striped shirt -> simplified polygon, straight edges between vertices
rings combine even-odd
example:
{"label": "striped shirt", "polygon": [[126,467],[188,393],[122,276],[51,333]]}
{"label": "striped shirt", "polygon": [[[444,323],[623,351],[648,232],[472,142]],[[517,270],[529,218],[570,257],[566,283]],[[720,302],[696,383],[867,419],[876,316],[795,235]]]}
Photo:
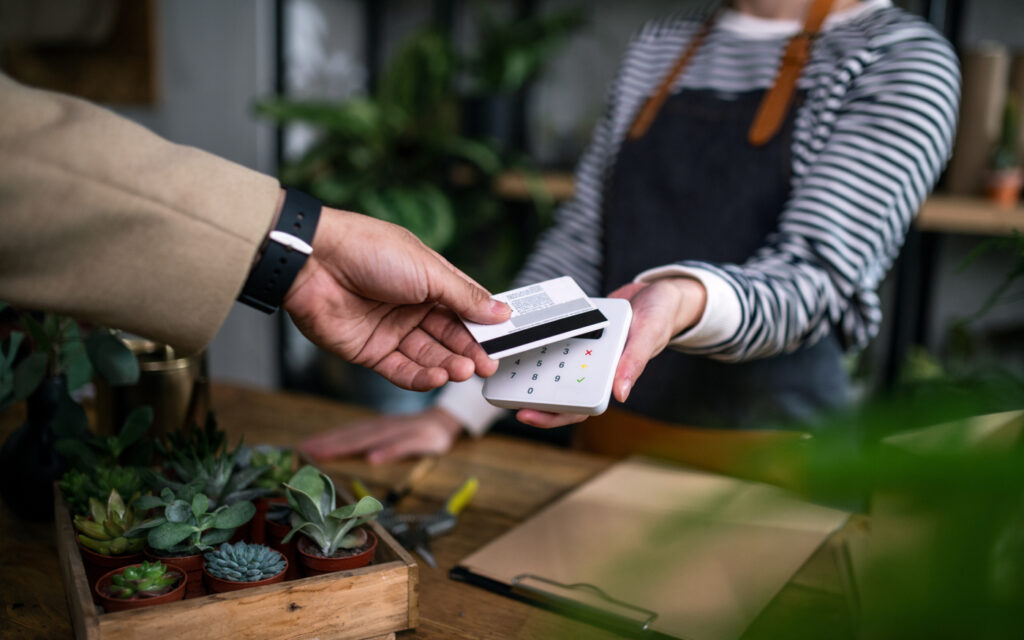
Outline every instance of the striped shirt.
{"label": "striped shirt", "polygon": [[[861,349],[879,330],[881,315],[876,290],[897,255],[915,213],[935,183],[950,154],[957,116],[960,77],[957,59],[950,45],[925,21],[890,5],[889,0],[869,0],[831,15],[812,46],[811,55],[797,86],[806,96],[796,115],[792,144],[792,181],[790,198],[779,216],[778,228],[744,264],[721,264],[685,260],[637,275],[639,280],[682,274],[701,280],[708,292],[706,310],[698,324],[671,341],[674,349],[728,361],[740,361],[786,353],[814,343],[833,330],[847,349]],[[602,295],[603,189],[614,165],[618,149],[643,101],[655,91],[705,19],[693,12],[647,23],[632,41],[608,95],[608,107],[577,167],[575,196],[557,211],[555,225],[543,235],[516,280],[518,285],[571,274],[589,295]],[[767,89],[773,85],[784,46],[801,27],[800,22],[762,19],[727,10],[722,13],[673,89],[703,89],[732,93]]]}

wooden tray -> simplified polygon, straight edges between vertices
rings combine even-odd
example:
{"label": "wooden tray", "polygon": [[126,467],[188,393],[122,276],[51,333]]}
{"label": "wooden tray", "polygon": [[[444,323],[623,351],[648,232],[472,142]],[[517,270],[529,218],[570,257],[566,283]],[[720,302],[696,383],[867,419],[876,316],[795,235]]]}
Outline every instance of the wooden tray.
{"label": "wooden tray", "polygon": [[311,638],[346,640],[393,637],[394,632],[415,627],[418,621],[418,567],[409,554],[376,522],[369,523],[380,540],[374,564],[363,568],[289,581],[222,594],[216,594],[128,611],[103,613],[94,605],[69,514],[59,490],[55,485],[55,511],[58,553],[72,625],[77,640],[108,640],[138,638],[200,638],[204,640],[235,639],[267,640]]}

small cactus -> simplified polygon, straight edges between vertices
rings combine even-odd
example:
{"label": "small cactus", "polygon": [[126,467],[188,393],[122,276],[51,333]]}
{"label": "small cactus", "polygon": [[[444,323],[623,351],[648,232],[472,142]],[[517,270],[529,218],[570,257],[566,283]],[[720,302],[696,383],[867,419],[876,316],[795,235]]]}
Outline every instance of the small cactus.
{"label": "small cactus", "polygon": [[82,546],[104,555],[123,555],[140,552],[146,543],[145,537],[128,537],[127,533],[139,519],[132,508],[126,505],[117,489],[112,489],[105,505],[95,498],[89,498],[89,516],[75,515],[73,522],[74,526],[79,532],[78,539]]}
{"label": "small cactus", "polygon": [[264,545],[239,542],[233,545],[229,543],[222,544],[218,549],[205,554],[207,572],[217,578],[237,582],[255,582],[276,576],[285,569],[286,561],[282,554]]}
{"label": "small cactus", "polygon": [[130,599],[136,596],[143,598],[155,597],[171,591],[178,583],[181,577],[178,572],[168,570],[165,564],[158,562],[144,562],[139,565],[128,566],[120,573],[114,575],[107,589],[109,597],[121,599]]}

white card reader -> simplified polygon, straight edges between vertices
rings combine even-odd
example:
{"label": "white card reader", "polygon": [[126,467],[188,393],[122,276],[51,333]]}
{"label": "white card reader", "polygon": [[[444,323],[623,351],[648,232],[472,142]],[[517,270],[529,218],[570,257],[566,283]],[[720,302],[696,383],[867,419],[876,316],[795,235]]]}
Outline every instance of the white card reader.
{"label": "white card reader", "polygon": [[528,408],[552,412],[598,415],[605,411],[610,399],[614,374],[626,340],[632,316],[631,304],[624,299],[590,298],[609,320],[605,328],[592,333],[562,340],[500,359],[498,371],[484,382],[483,396],[491,405],[511,409]]}

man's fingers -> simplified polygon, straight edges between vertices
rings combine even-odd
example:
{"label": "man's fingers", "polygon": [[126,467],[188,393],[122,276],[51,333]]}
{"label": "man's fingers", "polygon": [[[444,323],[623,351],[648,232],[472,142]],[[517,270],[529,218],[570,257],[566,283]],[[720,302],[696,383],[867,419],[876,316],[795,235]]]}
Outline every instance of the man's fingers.
{"label": "man's fingers", "polygon": [[438,387],[448,382],[448,375],[446,370],[440,367],[424,367],[414,362],[405,355],[398,351],[393,351],[374,366],[373,370],[401,388],[417,391],[427,391]]}
{"label": "man's fingers", "polygon": [[444,266],[440,261],[434,261],[432,270],[428,273],[431,301],[436,301],[448,307],[460,316],[474,322],[485,324],[493,324],[506,321],[512,312],[506,304],[492,299],[486,290]]}
{"label": "man's fingers", "polygon": [[539,428],[555,428],[581,422],[587,419],[588,416],[579,414],[558,414],[539,411],[531,409],[522,409],[517,412],[516,417],[520,422]]}
{"label": "man's fingers", "polygon": [[414,362],[424,367],[442,367],[447,373],[449,378],[460,381],[466,380],[474,373],[475,363],[470,359],[453,352],[436,340],[424,330],[417,328],[408,334],[401,342],[398,347],[401,352]]}
{"label": "man's fingers", "polygon": [[[486,353],[465,327],[451,311],[442,307],[436,307],[421,323],[421,327],[428,333],[453,352],[472,360],[476,373],[482,377],[487,377],[491,375],[497,370],[498,362],[489,358]],[[466,378],[454,378],[460,381]]]}

